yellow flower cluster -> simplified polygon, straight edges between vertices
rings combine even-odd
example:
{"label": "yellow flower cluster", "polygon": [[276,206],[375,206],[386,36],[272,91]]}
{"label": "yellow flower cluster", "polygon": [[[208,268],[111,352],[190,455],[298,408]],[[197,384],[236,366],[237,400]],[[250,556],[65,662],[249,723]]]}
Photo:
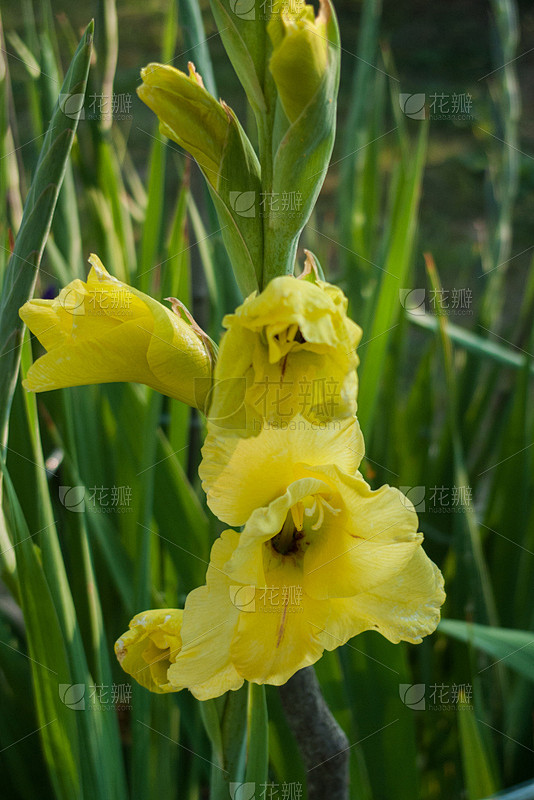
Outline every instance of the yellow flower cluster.
{"label": "yellow flower cluster", "polygon": [[[389,485],[373,491],[359,472],[365,445],[356,415],[358,347],[362,331],[347,316],[347,300],[339,289],[318,279],[311,254],[301,277],[276,277],[261,294],[254,293],[224,321],[226,329],[212,376],[213,349],[198,328],[141,293],[113,279],[94,256],[87,284],[75,280],[54,301],[33,300],[21,309],[21,315],[49,352],[30,368],[25,386],[37,391],[64,386],[115,380],[137,380],[207,411],[207,431],[200,472],[209,507],[220,520],[241,530],[226,529],[213,545],[205,583],[187,596],[184,609],[148,610],[134,617],[127,632],[116,642],[116,654],[124,670],[149,690],[162,693],[188,688],[198,699],[208,699],[239,688],[245,680],[278,685],[362,631],[375,630],[393,642],[417,642],[436,629],[444,596],[442,574],[423,552],[417,516],[410,500]],[[119,291],[124,297],[119,310],[112,300]]]}
{"label": "yellow flower cluster", "polygon": [[200,472],[210,509],[226,524],[244,527],[240,533],[227,529],[213,546],[205,585],[190,593],[184,607],[181,650],[168,670],[167,680],[178,688],[186,685],[200,699],[241,687],[243,680],[281,685],[298,670],[317,661],[325,649],[333,650],[363,630],[376,630],[391,641],[419,642],[436,628],[444,596],[442,574],[423,552],[416,513],[409,500],[393,487],[384,486],[373,492],[358,470],[364,454],[364,443],[356,416],[356,348],[362,332],[346,315],[346,299],[340,290],[316,278],[310,255],[304,278],[282,277],[274,279],[260,295],[251,296],[225,322],[208,418],[208,429]]}

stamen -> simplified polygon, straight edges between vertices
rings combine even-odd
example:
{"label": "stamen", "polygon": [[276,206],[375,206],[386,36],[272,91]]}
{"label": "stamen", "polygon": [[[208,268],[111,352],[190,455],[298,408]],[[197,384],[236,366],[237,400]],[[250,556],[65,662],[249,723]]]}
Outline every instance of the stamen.
{"label": "stamen", "polygon": [[311,527],[312,530],[318,530],[322,526],[324,519],[324,511],[322,499],[319,495],[318,501],[319,499],[318,505],[317,503],[318,509],[318,518],[314,524]]}
{"label": "stamen", "polygon": [[333,507],[322,495],[315,495],[313,506],[305,509],[305,514],[310,517],[317,512],[318,516],[315,522],[311,527],[311,530],[318,530],[322,525],[324,521],[324,517],[325,509],[329,511],[331,514],[336,515],[340,513],[340,509]]}
{"label": "stamen", "polygon": [[336,515],[340,513],[341,509],[337,508],[335,508],[327,502],[324,498],[325,497],[320,497],[320,499],[324,507],[326,507],[330,513]]}
{"label": "stamen", "polygon": [[310,507],[305,508],[304,512],[306,516],[311,517],[316,512],[317,504],[317,499],[314,495],[314,501],[312,506]]}
{"label": "stamen", "polygon": [[295,527],[300,532],[303,528],[304,520],[304,512],[301,500],[291,507],[291,513]]}

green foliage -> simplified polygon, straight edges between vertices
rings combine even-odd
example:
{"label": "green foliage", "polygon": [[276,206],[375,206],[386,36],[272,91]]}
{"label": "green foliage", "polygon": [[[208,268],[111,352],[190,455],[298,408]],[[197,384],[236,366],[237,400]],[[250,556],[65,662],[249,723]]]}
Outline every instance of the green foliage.
{"label": "green foliage", "polygon": [[63,180],[85,93],[92,45],[93,25],[91,21],[83,37],[61,88],[43,144],[31,186],[27,196],[20,228],[4,277],[0,310],[0,357],[7,359],[2,365],[0,391],[0,422],[3,439],[17,372],[23,326],[18,314],[18,309],[32,294],[40,262],[50,228],[58,196]]}
{"label": "green foliage", "polygon": [[[57,26],[46,2],[37,27],[30,2],[21,3],[21,23],[0,50],[0,161],[1,197],[0,405],[3,432],[3,509],[0,519],[0,758],[5,795],[14,798],[182,798],[229,797],[229,782],[303,784],[304,768],[274,687],[246,687],[231,696],[200,704],[187,692],[161,697],[129,684],[113,656],[113,642],[144,607],[183,605],[186,593],[202,582],[218,523],[206,512],[197,474],[203,422],[197,414],[140,386],[111,384],[28,396],[21,388],[18,363],[23,375],[40,349],[22,334],[17,308],[34,292],[38,297],[86,273],[80,258],[97,251],[110,272],[158,298],[178,296],[215,340],[220,334],[222,317],[240,301],[213,203],[188,160],[160,136],[156,122],[134,104],[131,130],[90,117],[88,97],[121,85],[115,55],[129,35],[127,24],[116,30],[114,2],[103,3],[98,66],[91,68],[83,118],[56,102],[59,95],[84,94],[90,58],[91,27],[76,48],[68,20]],[[399,108],[399,85],[391,52],[378,47],[383,31],[380,2],[363,1],[357,44],[349,44],[342,84],[341,131],[325,195],[302,233],[302,243],[317,253],[328,279],[341,283],[349,298],[352,317],[362,325],[359,412],[367,448],[366,479],[424,491],[419,514],[428,552],[444,571],[448,598],[439,632],[418,646],[393,645],[373,633],[362,634],[316,664],[325,697],[350,740],[352,797],[356,800],[484,798],[531,776],[534,576],[532,337],[534,269],[531,265],[518,293],[507,265],[513,246],[515,200],[524,180],[518,164],[517,19],[512,0],[495,0],[493,69],[507,65],[490,77],[492,122],[484,123],[484,139],[468,126],[456,133],[473,147],[487,174],[485,228],[479,265],[448,263],[440,252],[425,274],[422,250],[435,242],[420,220],[432,199],[423,194],[427,153],[435,159],[436,125],[407,118]],[[271,191],[302,190],[306,203],[295,217],[280,217],[288,245],[282,254],[264,249],[277,270],[283,258],[291,268],[302,226],[307,222],[330,155],[332,115],[322,120],[311,105],[294,123],[280,117],[271,142],[266,132],[274,98],[264,23],[235,13],[235,2],[212,0],[203,18],[196,0],[166,3],[158,35],[162,46],[148,57],[185,68],[189,50],[211,93],[234,93],[235,77],[213,68],[210,57],[213,17],[256,117],[241,122],[252,140],[271,150]],[[473,288],[472,315],[458,320],[427,300],[461,277]],[[404,300],[411,289],[427,291],[426,314],[416,313]],[[406,687],[425,685],[425,709],[410,705]],[[338,70],[332,70],[318,92],[335,96]],[[298,158],[301,137],[309,137],[310,159]],[[263,276],[250,272],[240,287],[246,292]],[[465,490],[462,501],[452,504],[452,489]],[[449,493],[446,506],[438,500],[440,487]],[[124,698],[112,697],[112,687],[122,687]],[[333,27],[330,46],[336,49],[338,29]],[[70,60],[62,87],[59,77]]]}

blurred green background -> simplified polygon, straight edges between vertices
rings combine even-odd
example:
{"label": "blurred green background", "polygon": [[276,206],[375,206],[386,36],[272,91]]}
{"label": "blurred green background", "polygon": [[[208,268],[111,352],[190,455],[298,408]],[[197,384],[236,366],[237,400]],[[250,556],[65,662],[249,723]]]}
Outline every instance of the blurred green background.
{"label": "blurred green background", "polygon": [[[534,182],[532,96],[534,13],[530,4],[510,2],[388,3],[337,1],[343,50],[337,141],[321,196],[300,243],[316,252],[327,276],[347,292],[352,316],[362,327],[359,414],[368,454],[362,468],[369,483],[401,486],[417,507],[428,553],[444,572],[448,596],[440,629],[419,646],[393,645],[372,633],[362,634],[315,665],[323,691],[351,744],[351,796],[359,800],[485,798],[533,779],[534,577],[533,440]],[[225,699],[200,706],[187,692],[161,698],[129,685],[111,649],[133,615],[151,605],[176,606],[204,577],[209,548],[220,528],[206,510],[197,475],[204,422],[198,414],[141,386],[105,385],[27,396],[17,384],[6,446],[5,518],[0,527],[0,764],[5,798],[207,798],[217,746],[208,737],[224,736],[230,710]],[[95,16],[95,46],[83,110],[34,294],[51,297],[72,278],[86,276],[88,252],[97,252],[111,273],[160,299],[173,295],[185,302],[213,338],[220,338],[222,316],[240,301],[215,216],[196,165],[158,134],[156,120],[135,94],[140,68],[153,59],[184,68],[191,59],[207,81],[211,70],[219,95],[233,107],[254,141],[254,122],[221,43],[207,2],[33,3],[25,0],[2,7],[0,211],[0,270],[4,272],[62,79],[86,24]],[[274,687],[268,687],[270,779],[281,799],[284,784],[304,785],[304,770]],[[25,336],[22,371],[41,348]],[[70,506],[62,487],[86,487]],[[127,489],[120,504],[110,502],[119,486]]]}

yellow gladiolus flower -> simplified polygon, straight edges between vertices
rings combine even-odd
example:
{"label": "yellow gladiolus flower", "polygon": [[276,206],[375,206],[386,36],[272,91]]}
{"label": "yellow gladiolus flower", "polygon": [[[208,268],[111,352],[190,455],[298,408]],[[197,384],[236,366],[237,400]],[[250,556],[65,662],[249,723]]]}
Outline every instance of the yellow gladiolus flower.
{"label": "yellow gladiolus flower", "polygon": [[209,421],[228,435],[257,435],[265,423],[286,424],[298,414],[317,423],[353,416],[356,410],[357,381],[356,367],[359,362],[356,352],[362,333],[361,329],[346,316],[347,299],[339,288],[319,280],[313,281],[284,276],[273,279],[261,294],[251,294],[233,314],[228,315],[222,320],[227,330],[222,337],[209,413]]}
{"label": "yellow gladiolus flower", "polygon": [[178,609],[157,609],[146,611],[135,616],[129,624],[129,630],[116,641],[115,653],[124,671],[131,676],[141,685],[153,692],[165,693],[177,690],[167,681],[167,669],[174,662],[182,647],[181,632],[183,611]]}
{"label": "yellow gladiolus flower", "polygon": [[311,469],[309,477],[299,479],[266,506],[253,511],[241,534],[227,529],[213,546],[206,585],[191,592],[185,603],[181,652],[168,670],[169,683],[184,687],[197,680],[207,681],[215,675],[226,675],[211,687],[218,693],[240,686],[237,676],[256,683],[283,684],[298,670],[319,660],[325,648],[331,651],[362,631],[375,630],[393,642],[406,641],[416,643],[436,628],[444,598],[442,574],[421,549],[422,535],[417,532],[417,517],[409,501],[397,490],[387,486],[373,492],[360,475],[350,476],[334,466]]}
{"label": "yellow gladiolus flower", "polygon": [[88,384],[131,381],[143,383],[166,395],[203,409],[210,389],[213,358],[209,340],[193,321],[186,322],[175,313],[147,295],[128,286],[110,275],[95,254],[89,260],[92,266],[86,283],[74,279],[54,300],[34,299],[24,304],[18,313],[48,352],[30,367],[23,385],[30,391],[41,391]]}

